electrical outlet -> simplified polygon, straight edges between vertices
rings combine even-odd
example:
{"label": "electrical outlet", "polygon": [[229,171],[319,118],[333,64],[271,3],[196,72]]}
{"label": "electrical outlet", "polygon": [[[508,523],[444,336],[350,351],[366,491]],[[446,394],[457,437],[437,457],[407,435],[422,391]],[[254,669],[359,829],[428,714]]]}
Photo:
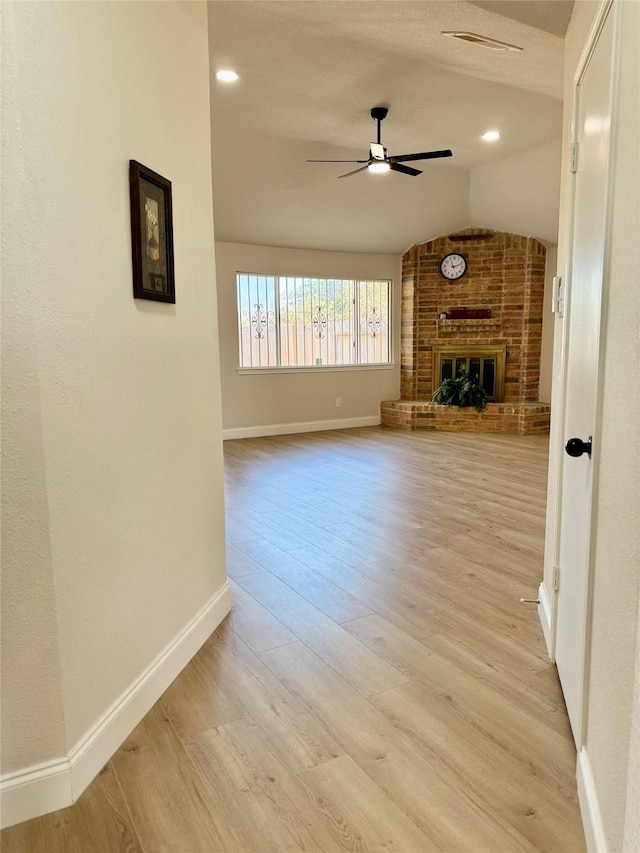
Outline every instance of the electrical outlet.
{"label": "electrical outlet", "polygon": [[336,397],[336,401],[335,404],[337,408],[340,408],[342,405],[342,398],[340,397]]}

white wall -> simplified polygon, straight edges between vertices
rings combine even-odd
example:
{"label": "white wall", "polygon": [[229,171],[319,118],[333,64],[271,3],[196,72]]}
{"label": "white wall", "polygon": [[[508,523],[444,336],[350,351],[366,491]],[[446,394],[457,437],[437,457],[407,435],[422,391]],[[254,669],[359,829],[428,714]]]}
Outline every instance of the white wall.
{"label": "white wall", "polygon": [[[637,668],[637,630],[639,618],[640,512],[640,431],[638,417],[640,396],[635,378],[640,371],[638,330],[640,323],[638,234],[640,230],[639,201],[640,174],[638,110],[640,99],[638,66],[640,23],[640,4],[625,1],[619,4],[621,34],[618,61],[619,87],[614,105],[613,140],[613,187],[611,217],[611,251],[605,274],[605,307],[602,332],[605,338],[602,413],[595,536],[591,648],[588,683],[586,751],[593,775],[592,782],[599,811],[599,828],[609,851],[636,851],[640,805],[637,799],[637,783],[626,791],[632,771],[631,740],[639,735],[631,722],[640,718],[640,694],[634,692],[634,673]],[[562,452],[563,426],[560,414],[560,382],[553,389],[556,418],[552,420],[547,538],[544,582],[549,598],[553,599],[552,574],[558,497],[554,473]],[[567,154],[572,106],[572,76],[599,4],[584,2],[576,4],[566,40],[566,83],[565,150]],[[562,273],[566,256],[569,197],[568,175],[563,174],[560,238],[558,265]],[[561,369],[561,321],[556,322],[556,373]],[[583,804],[583,815],[591,825],[598,812],[585,813]]]}
{"label": "white wall", "polygon": [[627,777],[627,787],[625,809],[624,831],[622,849],[631,853],[640,849],[640,605],[637,622],[638,628],[636,641],[634,691],[632,703],[631,735],[629,745],[629,763]]}
{"label": "white wall", "polygon": [[473,169],[470,174],[469,205],[472,223],[487,228],[534,237],[546,243],[553,244],[557,243],[558,225],[558,209],[560,190],[560,171],[561,141],[557,140],[515,156],[499,160]]}
{"label": "white wall", "polygon": [[[399,256],[314,251],[218,242],[216,246],[216,261],[220,326],[220,345],[223,419],[225,431],[278,425],[282,426],[339,419],[375,418],[379,416],[380,401],[399,398],[399,363],[400,293],[401,260]],[[236,271],[323,277],[353,277],[393,279],[394,368],[339,371],[306,371],[298,373],[239,374],[236,286]],[[335,405],[335,397],[342,397],[342,407],[338,410]]]}
{"label": "white wall", "polygon": [[[207,12],[205,3],[55,3],[5,3],[3,26],[3,274],[3,634],[2,761],[5,775],[73,753],[74,748],[206,604],[225,592],[220,395],[217,343],[211,180]],[[132,299],[128,165],[132,157],[169,178],[173,184],[176,288],[176,306]]]}

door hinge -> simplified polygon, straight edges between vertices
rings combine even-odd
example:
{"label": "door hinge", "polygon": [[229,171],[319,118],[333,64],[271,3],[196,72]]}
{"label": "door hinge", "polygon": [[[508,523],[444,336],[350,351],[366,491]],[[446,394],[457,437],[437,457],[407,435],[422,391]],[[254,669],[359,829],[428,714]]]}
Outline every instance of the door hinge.
{"label": "door hinge", "polygon": [[558,592],[560,581],[560,570],[559,566],[554,566],[553,571],[553,590]]}
{"label": "door hinge", "polygon": [[560,276],[554,276],[552,280],[552,313],[557,314],[558,317],[563,317],[564,307],[562,279]]}
{"label": "door hinge", "polygon": [[570,173],[577,173],[578,153],[578,143],[572,143],[570,147]]}

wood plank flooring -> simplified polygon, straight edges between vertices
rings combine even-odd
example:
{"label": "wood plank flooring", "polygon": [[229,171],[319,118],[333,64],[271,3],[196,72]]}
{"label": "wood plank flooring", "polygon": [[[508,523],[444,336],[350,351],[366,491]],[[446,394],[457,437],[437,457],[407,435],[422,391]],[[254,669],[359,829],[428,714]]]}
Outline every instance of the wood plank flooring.
{"label": "wood plank flooring", "polygon": [[535,598],[541,575],[547,455],[546,438],[463,433],[404,433],[373,428],[225,442],[228,562],[234,609],[74,806],[2,832],[3,853],[169,853],[286,853],[290,851],[395,851],[399,853],[515,853],[519,851],[571,853],[585,850],[574,781],[575,753],[555,668],[548,662],[535,607],[520,604],[519,597]]}

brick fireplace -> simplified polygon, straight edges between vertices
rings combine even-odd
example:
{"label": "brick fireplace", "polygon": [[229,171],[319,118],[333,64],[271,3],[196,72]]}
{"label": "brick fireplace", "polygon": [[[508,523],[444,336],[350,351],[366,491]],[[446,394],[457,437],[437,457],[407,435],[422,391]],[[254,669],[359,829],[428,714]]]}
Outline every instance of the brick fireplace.
{"label": "brick fireplace", "polygon": [[[403,256],[401,343],[401,400],[381,403],[381,420],[384,425],[404,429],[439,429],[526,433],[543,432],[549,428],[550,407],[538,401],[546,250],[539,241],[518,235],[471,228],[414,246]],[[500,390],[484,412],[436,405],[430,401],[444,374],[434,375],[436,370],[450,371],[457,358],[491,373],[496,367],[484,365],[493,352],[501,363]],[[463,255],[467,262],[467,274],[456,281],[449,281],[441,275],[439,265],[444,256],[453,252]]]}

